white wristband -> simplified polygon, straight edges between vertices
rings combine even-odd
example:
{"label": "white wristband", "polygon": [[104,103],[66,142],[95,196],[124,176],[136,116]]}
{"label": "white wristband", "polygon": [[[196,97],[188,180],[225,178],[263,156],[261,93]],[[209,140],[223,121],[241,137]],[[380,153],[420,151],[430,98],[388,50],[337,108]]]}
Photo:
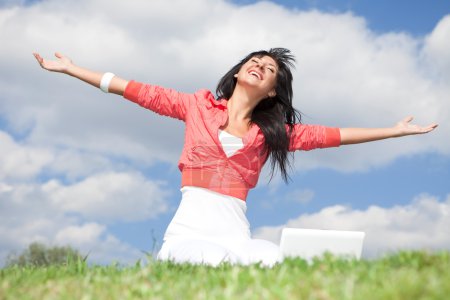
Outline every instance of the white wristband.
{"label": "white wristband", "polygon": [[109,91],[109,86],[112,79],[115,75],[115,74],[108,72],[103,74],[100,84],[100,88],[103,92],[108,93]]}

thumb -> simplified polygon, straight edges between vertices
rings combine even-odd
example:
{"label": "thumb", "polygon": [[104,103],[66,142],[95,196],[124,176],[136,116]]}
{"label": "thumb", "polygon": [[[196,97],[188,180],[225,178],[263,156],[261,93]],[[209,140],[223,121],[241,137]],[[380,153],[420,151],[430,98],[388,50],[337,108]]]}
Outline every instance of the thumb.
{"label": "thumb", "polygon": [[401,121],[407,123],[408,123],[412,121],[413,120],[413,116],[409,116],[405,118]]}
{"label": "thumb", "polygon": [[61,53],[57,52],[55,52],[55,56],[58,58],[62,58],[63,56]]}

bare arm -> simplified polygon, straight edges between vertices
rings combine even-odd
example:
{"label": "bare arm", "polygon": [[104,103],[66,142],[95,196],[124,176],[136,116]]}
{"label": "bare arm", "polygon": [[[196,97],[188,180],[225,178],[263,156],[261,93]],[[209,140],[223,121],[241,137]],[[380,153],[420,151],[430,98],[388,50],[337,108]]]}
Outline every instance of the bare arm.
{"label": "bare arm", "polygon": [[[55,54],[57,60],[50,60],[42,58],[38,53],[33,53],[33,54],[42,68],[49,71],[63,73],[72,76],[98,88],[99,88],[103,73],[93,71],[77,66],[67,57],[57,52]],[[127,80],[114,76],[111,81],[109,87],[109,92],[114,93],[122,96],[128,83]]]}
{"label": "bare arm", "polygon": [[361,143],[385,139],[389,138],[400,137],[408,135],[421,134],[427,133],[435,129],[439,125],[435,124],[431,124],[424,127],[416,125],[410,123],[414,117],[408,117],[403,120],[397,123],[394,127],[386,128],[344,128],[340,129],[341,139],[341,145]]}

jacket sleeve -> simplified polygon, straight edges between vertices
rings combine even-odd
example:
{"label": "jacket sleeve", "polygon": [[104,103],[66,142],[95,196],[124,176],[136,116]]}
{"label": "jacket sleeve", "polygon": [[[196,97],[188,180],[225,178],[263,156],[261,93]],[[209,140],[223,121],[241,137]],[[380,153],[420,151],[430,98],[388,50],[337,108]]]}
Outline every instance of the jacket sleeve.
{"label": "jacket sleeve", "polygon": [[316,148],[339,147],[341,142],[340,132],[339,128],[327,127],[326,126],[312,125],[295,124],[292,133],[290,140],[289,147],[289,151],[304,150],[311,150]]}
{"label": "jacket sleeve", "polygon": [[123,95],[123,97],[143,107],[151,110],[161,115],[170,117],[185,121],[190,101],[194,98],[194,95],[182,93],[169,89],[154,85],[145,84],[134,81],[130,81],[127,86]]}

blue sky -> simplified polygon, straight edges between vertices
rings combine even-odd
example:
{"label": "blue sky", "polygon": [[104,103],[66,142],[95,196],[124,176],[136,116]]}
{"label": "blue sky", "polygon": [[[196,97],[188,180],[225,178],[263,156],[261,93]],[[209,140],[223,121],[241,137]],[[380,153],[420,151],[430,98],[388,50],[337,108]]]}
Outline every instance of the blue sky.
{"label": "blue sky", "polygon": [[[248,51],[275,46],[289,47],[298,58],[294,81],[295,104],[305,115],[305,122],[341,127],[377,127],[393,125],[406,115],[413,114],[419,124],[440,123],[438,130],[427,136],[417,136],[359,145],[296,154],[291,183],[285,186],[277,176],[268,184],[266,169],[247,201],[249,219],[254,236],[276,242],[281,227],[286,226],[367,231],[366,257],[400,248],[450,249],[449,215],[450,199],[450,147],[448,139],[450,108],[445,100],[449,97],[450,36],[449,1],[276,1],[272,3],[257,3],[253,1],[179,1],[172,3],[140,3],[135,8],[116,3],[99,13],[99,1],[80,1],[76,5],[50,0],[43,1],[7,1],[0,4],[0,39],[6,42],[0,50],[0,259],[36,240],[51,244],[71,244],[85,252],[90,252],[92,261],[106,263],[115,260],[133,262],[145,251],[152,251],[154,238],[158,246],[180,199],[179,187],[180,175],[176,165],[182,147],[183,127],[180,123],[157,116],[115,96],[105,95],[68,77],[42,71],[34,62],[30,53],[37,50],[47,58],[55,51],[61,51],[83,66],[102,71],[111,71],[125,78],[155,83],[188,92],[204,87],[212,89],[222,74]],[[179,5],[179,10],[173,10],[170,5]]]}
{"label": "blue sky", "polygon": [[[304,10],[316,9],[327,12],[336,13],[340,13],[350,11],[357,15],[364,16],[370,28],[373,30],[381,32],[392,31],[405,31],[414,34],[422,35],[431,31],[440,19],[450,11],[450,3],[444,0],[426,1],[414,0],[410,1],[406,0],[398,0],[394,1],[382,0],[376,2],[368,0],[288,0],[284,1],[273,1],[288,8]],[[250,4],[256,2],[252,0],[234,0],[233,2],[241,5]]]}

